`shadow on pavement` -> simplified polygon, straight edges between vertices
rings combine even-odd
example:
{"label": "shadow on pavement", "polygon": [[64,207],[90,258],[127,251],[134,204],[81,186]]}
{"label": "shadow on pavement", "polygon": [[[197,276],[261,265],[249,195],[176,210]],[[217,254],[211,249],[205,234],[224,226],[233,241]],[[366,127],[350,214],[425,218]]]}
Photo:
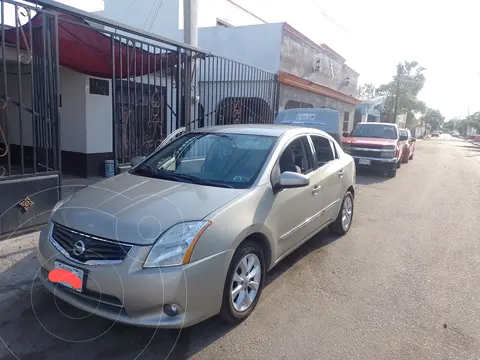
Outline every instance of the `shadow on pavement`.
{"label": "shadow on pavement", "polygon": [[370,185],[378,183],[382,183],[386,181],[390,180],[384,173],[376,171],[365,169],[357,169],[357,173],[356,184],[359,185]]}
{"label": "shadow on pavement", "polygon": [[[1,298],[0,305],[0,336],[3,344],[0,343],[0,360],[15,359],[25,360],[50,359],[100,359],[131,360],[138,359],[181,360],[186,359],[223,337],[235,327],[224,323],[215,317],[190,328],[179,330],[171,330],[136,328],[111,322],[79,310],[57,299],[46,290],[38,279],[17,289],[11,289],[10,296]],[[340,238],[324,230],[291,254],[267,274],[266,287],[272,284],[285,272],[306,256]],[[22,263],[14,266],[22,268]],[[9,290],[0,288],[4,293]]]}

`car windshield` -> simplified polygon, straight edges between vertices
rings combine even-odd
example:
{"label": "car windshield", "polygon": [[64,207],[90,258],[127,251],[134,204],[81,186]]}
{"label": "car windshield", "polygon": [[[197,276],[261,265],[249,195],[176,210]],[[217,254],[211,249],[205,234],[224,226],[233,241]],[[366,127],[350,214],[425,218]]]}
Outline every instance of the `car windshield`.
{"label": "car windshield", "polygon": [[351,135],[353,137],[359,137],[378,138],[397,139],[397,131],[395,126],[387,125],[379,125],[367,124],[363,125],[359,124],[353,131]]}
{"label": "car windshield", "polygon": [[404,130],[402,130],[404,131],[400,130],[400,136],[408,137],[408,132]]}
{"label": "car windshield", "polygon": [[186,182],[210,186],[233,188],[249,188],[256,179],[277,139],[274,137],[254,135],[238,134],[200,133],[195,132],[184,135],[156,152],[131,171],[134,174],[174,181]]}

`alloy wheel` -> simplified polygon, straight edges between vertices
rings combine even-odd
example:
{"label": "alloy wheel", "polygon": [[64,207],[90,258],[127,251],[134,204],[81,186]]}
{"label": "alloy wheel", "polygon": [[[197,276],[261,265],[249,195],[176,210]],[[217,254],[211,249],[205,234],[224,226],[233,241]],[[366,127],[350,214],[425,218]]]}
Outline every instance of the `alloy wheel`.
{"label": "alloy wheel", "polygon": [[350,226],[352,219],[353,208],[353,204],[352,200],[350,196],[346,196],[343,203],[342,210],[342,227],[345,232]]}
{"label": "alloy wheel", "polygon": [[236,311],[241,312],[248,310],[256,298],[259,290],[262,272],[260,259],[254,253],[249,253],[242,258],[238,264],[233,276],[230,290],[230,297],[233,307]]}

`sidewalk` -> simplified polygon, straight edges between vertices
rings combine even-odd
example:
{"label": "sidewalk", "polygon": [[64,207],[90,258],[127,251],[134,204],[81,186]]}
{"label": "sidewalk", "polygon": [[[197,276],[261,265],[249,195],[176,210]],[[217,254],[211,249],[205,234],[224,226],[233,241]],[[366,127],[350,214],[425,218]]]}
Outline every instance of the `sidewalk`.
{"label": "sidewalk", "polygon": [[32,286],[38,286],[38,282],[34,283],[35,279],[37,278],[39,266],[36,259],[36,250],[39,232],[33,233],[5,240],[0,242],[0,302],[8,299],[16,295],[20,292],[29,292]]}

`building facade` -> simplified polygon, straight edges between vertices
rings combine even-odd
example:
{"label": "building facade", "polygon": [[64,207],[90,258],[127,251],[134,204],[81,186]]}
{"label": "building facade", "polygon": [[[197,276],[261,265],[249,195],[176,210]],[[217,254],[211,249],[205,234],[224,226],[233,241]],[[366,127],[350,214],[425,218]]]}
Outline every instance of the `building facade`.
{"label": "building facade", "polygon": [[278,111],[286,109],[302,107],[326,107],[333,108],[339,111],[339,131],[351,131],[354,123],[355,106],[360,103],[355,97],[359,74],[349,67],[343,58],[326,45],[320,45],[315,43],[286,23],[275,23],[233,27],[229,28],[213,27],[199,29],[199,47],[236,61],[260,68],[278,75],[279,88],[278,93]]}

